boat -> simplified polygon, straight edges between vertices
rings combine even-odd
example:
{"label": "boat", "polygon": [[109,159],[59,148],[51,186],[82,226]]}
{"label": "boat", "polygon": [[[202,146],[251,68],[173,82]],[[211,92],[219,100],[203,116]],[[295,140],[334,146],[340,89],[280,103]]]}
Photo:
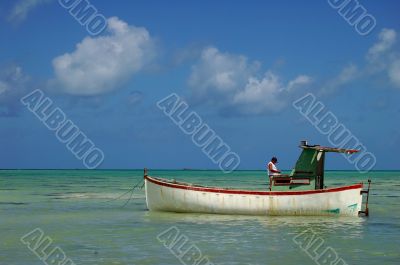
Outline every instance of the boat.
{"label": "boat", "polygon": [[307,215],[318,216],[332,215],[341,216],[369,216],[368,199],[371,181],[369,179],[366,191],[362,182],[351,185],[335,187],[325,187],[324,182],[324,171],[325,153],[332,152],[350,154],[356,153],[358,150],[327,147],[316,145],[308,145],[306,141],[301,141],[300,147],[302,151],[291,173],[286,175],[281,174],[270,177],[268,190],[245,190],[216,187],[204,186],[156,177],[149,176],[146,168],[144,172],[145,190],[147,208],[152,211],[187,213],[231,214],[238,215],[288,215],[303,216]]}

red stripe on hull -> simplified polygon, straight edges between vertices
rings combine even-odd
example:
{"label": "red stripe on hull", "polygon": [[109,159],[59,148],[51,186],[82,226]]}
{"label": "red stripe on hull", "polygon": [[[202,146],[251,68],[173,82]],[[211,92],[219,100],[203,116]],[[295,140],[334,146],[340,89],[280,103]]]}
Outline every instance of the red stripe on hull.
{"label": "red stripe on hull", "polygon": [[303,195],[323,193],[336,192],[355,189],[359,189],[363,187],[363,184],[361,183],[353,185],[334,188],[316,190],[302,191],[277,191],[273,192],[269,191],[257,191],[241,190],[225,189],[219,188],[203,187],[189,186],[181,184],[176,184],[165,182],[145,175],[145,179],[157,185],[180,189],[198,191],[204,192],[223,193],[231,194],[252,195]]}

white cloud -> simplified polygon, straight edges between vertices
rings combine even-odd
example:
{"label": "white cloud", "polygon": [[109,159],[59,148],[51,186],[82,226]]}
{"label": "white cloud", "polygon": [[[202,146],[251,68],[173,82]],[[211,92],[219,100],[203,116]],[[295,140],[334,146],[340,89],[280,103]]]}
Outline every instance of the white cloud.
{"label": "white cloud", "polygon": [[[275,73],[268,71],[260,79],[259,75],[260,63],[256,62],[250,62],[245,56],[220,52],[216,47],[210,47],[203,50],[197,63],[193,66],[189,81],[192,99],[202,103],[217,106],[220,110],[231,113],[236,111],[242,114],[258,114],[282,110],[294,96],[302,92],[302,88],[310,84],[313,80],[308,75],[299,75],[292,80],[285,82]],[[386,75],[393,86],[400,88],[400,61],[399,52],[395,50],[397,32],[392,29],[384,29],[379,33],[378,38],[365,55],[365,63],[359,66],[351,63],[342,68],[338,74],[321,85],[317,93],[321,96],[328,96],[336,92],[342,87],[353,81],[363,78],[373,78],[380,74]]]}
{"label": "white cloud", "polygon": [[382,29],[378,37],[378,42],[373,45],[369,50],[367,54],[367,59],[371,61],[375,60],[380,56],[381,56],[385,53],[391,49],[396,41],[396,31],[392,29]]}
{"label": "white cloud", "polygon": [[20,66],[9,66],[0,70],[0,116],[15,116],[18,112],[22,105],[19,100],[23,96],[31,89],[29,84],[30,82],[30,77],[25,74]]}
{"label": "white cloud", "polygon": [[74,52],[65,54],[57,57],[53,60],[53,65],[56,77],[57,84],[61,86],[64,92],[74,95],[95,95],[105,93],[116,89],[119,85],[128,80],[136,73],[144,68],[155,57],[155,50],[153,40],[146,29],[129,25],[116,17],[108,18],[107,36],[87,37],[78,43]]}
{"label": "white cloud", "polygon": [[197,94],[197,96],[205,96],[209,92],[214,93],[212,94],[236,90],[238,86],[244,82],[246,82],[249,76],[256,72],[259,67],[259,63],[255,62],[249,65],[247,58],[243,56],[230,54],[226,53],[222,53],[214,47],[208,47],[203,50],[199,61],[192,68],[192,72],[189,81],[190,85],[196,89],[193,92]]}
{"label": "white cloud", "polygon": [[328,95],[337,91],[341,86],[345,85],[354,80],[362,78],[367,78],[376,77],[376,75],[381,74],[386,75],[393,86],[400,88],[400,60],[397,52],[395,48],[397,33],[394,29],[382,29],[379,34],[377,42],[373,44],[365,55],[366,61],[362,66],[358,67],[354,64],[350,64],[344,67],[340,73],[335,77],[326,82],[319,91],[320,95]]}
{"label": "white cloud", "polygon": [[301,86],[304,85],[308,84],[312,81],[310,77],[305,75],[300,75],[293,80],[288,83],[287,89],[290,90],[296,89],[296,88]]}
{"label": "white cloud", "polygon": [[359,73],[357,66],[353,64],[348,64],[350,65],[345,66],[338,75],[331,79],[327,81],[325,85],[320,89],[319,94],[323,96],[329,95],[335,92],[336,92],[337,89],[355,79],[356,79]]}
{"label": "white cloud", "polygon": [[210,47],[204,49],[198,62],[192,68],[192,72],[189,79],[189,83],[191,87],[191,94],[195,101],[213,104],[223,110],[229,109],[232,112],[237,112],[243,114],[257,114],[278,111],[288,104],[291,95],[300,87],[310,83],[312,79],[305,75],[300,75],[286,85],[280,81],[279,76],[268,70],[261,79],[258,78],[259,74],[260,62],[249,62],[245,56],[220,52],[216,47]]}
{"label": "white cloud", "polygon": [[397,40],[397,32],[392,29],[382,29],[378,36],[378,40],[369,50],[367,54],[368,65],[367,66],[367,74],[374,74],[385,73],[388,77],[391,84],[396,87],[400,89],[400,62],[399,51],[395,49],[395,44]]}
{"label": "white cloud", "polygon": [[13,7],[8,17],[9,21],[17,22],[18,23],[24,21],[27,16],[29,12],[39,5],[46,3],[51,1],[49,0],[19,0]]}
{"label": "white cloud", "polygon": [[3,81],[0,80],[0,95],[6,92],[9,88],[8,84]]}
{"label": "white cloud", "polygon": [[250,77],[244,89],[242,90],[238,90],[234,97],[233,103],[238,106],[242,113],[253,114],[257,114],[261,113],[265,111],[278,111],[282,109],[286,104],[286,100],[281,96],[284,88],[280,82],[278,76],[270,72],[267,72],[264,77],[260,80],[254,77]]}

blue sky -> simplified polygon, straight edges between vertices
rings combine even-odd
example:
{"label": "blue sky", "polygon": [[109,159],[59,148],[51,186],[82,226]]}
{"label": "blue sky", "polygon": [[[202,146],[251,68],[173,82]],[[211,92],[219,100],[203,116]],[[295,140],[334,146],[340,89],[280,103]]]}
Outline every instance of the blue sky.
{"label": "blue sky", "polygon": [[[292,106],[292,102],[311,92],[351,133],[376,159],[375,169],[400,169],[397,152],[400,147],[400,50],[399,39],[400,21],[398,15],[400,8],[398,1],[352,1],[363,7],[376,21],[375,27],[367,35],[361,35],[327,1],[311,0],[305,4],[298,1],[89,1],[107,20],[107,27],[101,34],[93,36],[58,1],[44,0],[1,1],[0,10],[0,168],[84,168],[82,161],[76,158],[39,119],[20,102],[20,98],[38,88],[77,125],[104,154],[105,159],[99,168],[187,168],[218,169],[217,165],[157,107],[156,102],[173,93],[185,99],[191,111],[195,111],[240,158],[239,169],[262,169],[271,156],[278,155],[280,168],[288,169],[293,166],[300,151],[297,143],[306,138],[310,143],[331,146],[330,140]],[[357,169],[340,155],[330,154],[327,160],[327,169]]]}

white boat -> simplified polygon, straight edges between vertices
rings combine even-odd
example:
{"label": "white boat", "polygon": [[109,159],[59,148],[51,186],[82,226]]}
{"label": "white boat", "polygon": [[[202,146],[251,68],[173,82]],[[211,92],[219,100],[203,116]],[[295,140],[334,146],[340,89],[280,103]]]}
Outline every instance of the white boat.
{"label": "white boat", "polygon": [[[368,199],[370,180],[368,186],[368,190],[363,191],[363,183],[346,186],[327,188],[323,185],[324,176],[323,171],[324,156],[325,152],[340,152],[351,153],[356,151],[316,146],[309,146],[304,143],[302,153],[290,175],[281,175],[271,178],[269,190],[257,191],[209,187],[148,176],[145,169],[145,186],[147,207],[151,211],[161,211],[183,213],[204,213],[250,215],[325,215],[358,216],[361,212],[368,216]],[[363,197],[366,193],[366,204],[363,211]],[[312,163],[307,166],[307,161]]]}

